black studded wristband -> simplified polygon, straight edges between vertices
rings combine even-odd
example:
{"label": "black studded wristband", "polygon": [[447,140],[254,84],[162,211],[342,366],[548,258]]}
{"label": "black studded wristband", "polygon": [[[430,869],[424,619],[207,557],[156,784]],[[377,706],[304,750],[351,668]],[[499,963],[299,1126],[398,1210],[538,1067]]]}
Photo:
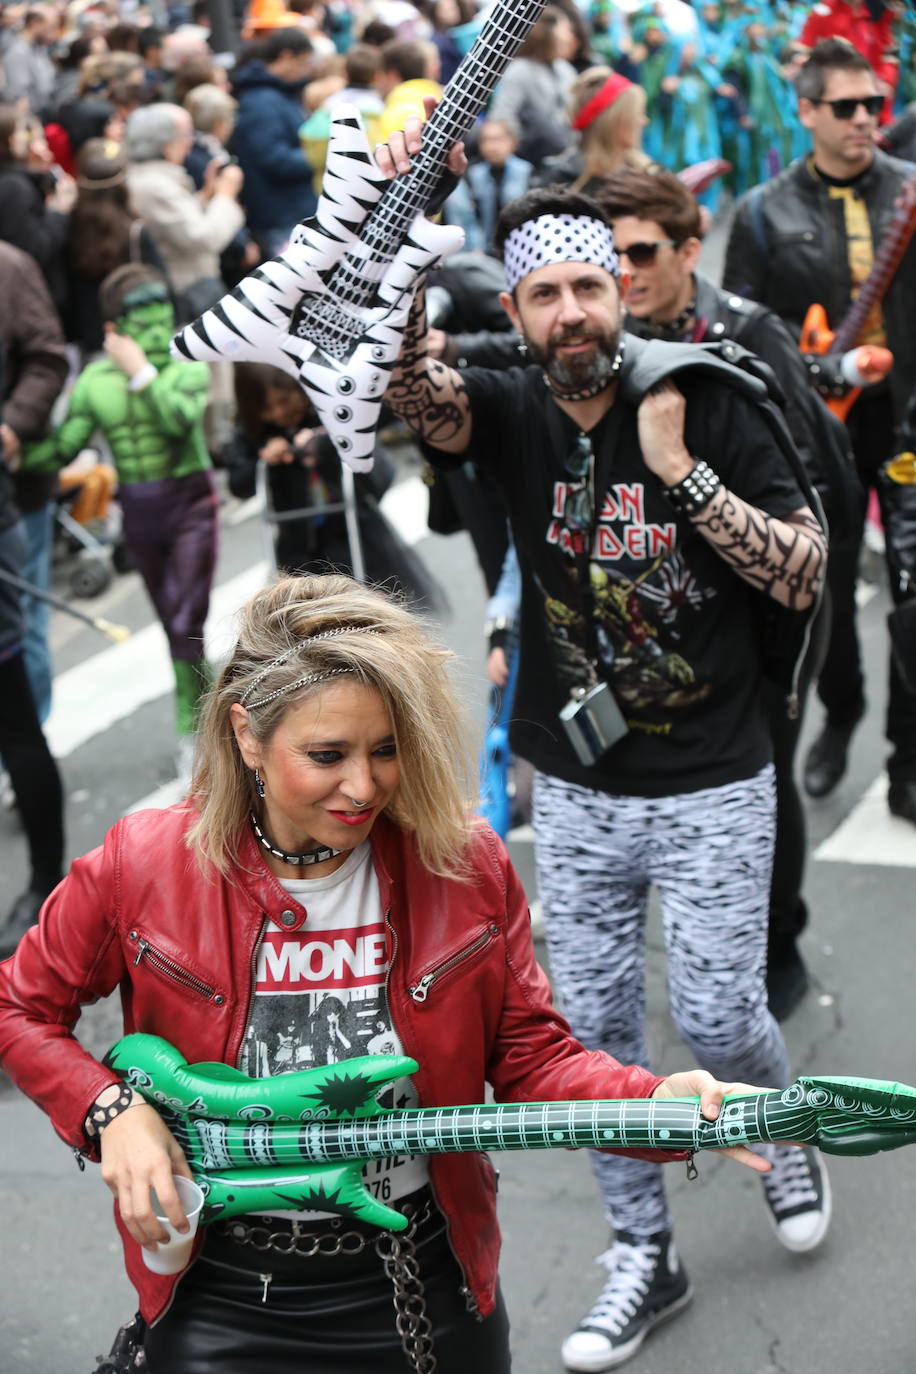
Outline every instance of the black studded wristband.
{"label": "black studded wristband", "polygon": [[690,473],[674,485],[663,487],[664,494],[670,503],[680,512],[689,517],[699,514],[709,503],[723,485],[719,477],[705,460],[696,460],[695,465]]}
{"label": "black studded wristband", "polygon": [[132,1106],[144,1101],[128,1084],[121,1084],[118,1089],[117,1096],[112,1099],[110,1094],[115,1085],[105,1091],[94,1104],[84,1123],[86,1133],[91,1139],[100,1136],[105,1127],[118,1116]]}

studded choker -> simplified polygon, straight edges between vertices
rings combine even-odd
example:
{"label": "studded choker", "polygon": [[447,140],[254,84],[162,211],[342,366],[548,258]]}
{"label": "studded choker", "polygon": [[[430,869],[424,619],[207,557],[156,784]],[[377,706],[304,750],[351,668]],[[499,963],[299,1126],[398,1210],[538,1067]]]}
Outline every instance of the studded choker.
{"label": "studded choker", "polygon": [[622,338],[608,374],[602,379],[586,387],[579,389],[565,389],[556,384],[549,376],[547,372],[542,373],[545,384],[554,396],[564,401],[578,401],[590,399],[598,395],[609,387],[615,379],[623,363],[624,349]]}
{"label": "studded choker", "polygon": [[252,828],[256,838],[263,848],[276,858],[285,863],[294,866],[305,866],[324,862],[339,855],[342,851],[325,846],[295,854],[284,851],[273,844],[264,833],[253,811],[250,815]]}

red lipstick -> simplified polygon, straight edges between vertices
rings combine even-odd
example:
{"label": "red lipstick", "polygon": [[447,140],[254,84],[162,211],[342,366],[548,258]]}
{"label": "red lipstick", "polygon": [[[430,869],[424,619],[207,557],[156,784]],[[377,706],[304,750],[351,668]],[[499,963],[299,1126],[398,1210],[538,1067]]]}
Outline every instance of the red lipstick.
{"label": "red lipstick", "polygon": [[331,811],[328,813],[344,824],[352,826],[357,826],[363,824],[374,815],[375,808],[374,808],[356,813],[352,813],[337,811]]}

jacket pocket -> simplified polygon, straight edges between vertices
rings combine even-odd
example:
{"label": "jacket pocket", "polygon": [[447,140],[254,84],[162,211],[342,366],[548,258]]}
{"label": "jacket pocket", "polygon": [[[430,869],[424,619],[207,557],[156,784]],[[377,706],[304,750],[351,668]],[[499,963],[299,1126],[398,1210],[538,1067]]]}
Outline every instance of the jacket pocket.
{"label": "jacket pocket", "polygon": [[166,980],[208,1001],[212,1001],[217,1005],[222,1005],[225,999],[214,987],[185,968],[177,961],[153,945],[135,929],[131,929],[128,934],[128,941],[136,952],[132,960],[133,967],[137,969],[142,963]]}
{"label": "jacket pocket", "polygon": [[485,949],[500,932],[499,924],[491,923],[469,944],[420,977],[416,982],[408,986],[408,992],[413,1001],[417,1003],[425,1002],[433,986],[479,952]]}

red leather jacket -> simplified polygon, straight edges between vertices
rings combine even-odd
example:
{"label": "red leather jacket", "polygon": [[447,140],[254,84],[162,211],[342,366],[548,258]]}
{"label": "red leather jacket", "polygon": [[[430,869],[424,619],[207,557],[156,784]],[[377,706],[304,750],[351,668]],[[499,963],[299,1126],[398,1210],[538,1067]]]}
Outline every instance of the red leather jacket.
{"label": "red leather jacket", "polygon": [[[238,866],[228,879],[202,871],[184,839],[195,812],[186,804],[127,816],[110,831],[103,846],[80,859],[45,904],[39,926],[27,933],[13,957],[0,965],[0,1062],[16,1083],[46,1111],[65,1142],[90,1154],[82,1126],[91,1103],[116,1076],[88,1053],[71,1034],[81,1006],[120,988],[126,1032],[143,1031],[170,1039],[188,1060],[236,1063],[249,1014],[259,939],[269,923],[293,932],[304,924],[307,912],[279,885],[247,832],[239,847]],[[466,882],[437,878],[421,865],[413,839],[382,816],[372,831],[373,856],[388,928],[390,1009],[405,1051],[421,1064],[414,1079],[423,1107],[482,1102],[487,1081],[500,1101],[648,1097],[661,1080],[641,1067],[625,1068],[603,1053],[585,1051],[552,1005],[548,982],[534,959],[525,894],[502,845],[489,828],[481,828],[472,843],[473,880]],[[494,1169],[485,1153],[431,1156],[430,1177],[471,1297],[483,1317],[493,1311],[499,1246]],[[128,1271],[148,1322],[163,1315],[177,1280],[152,1275],[142,1262],[140,1249],[120,1226]],[[684,1159],[684,1154],[645,1152],[653,1160]]]}

